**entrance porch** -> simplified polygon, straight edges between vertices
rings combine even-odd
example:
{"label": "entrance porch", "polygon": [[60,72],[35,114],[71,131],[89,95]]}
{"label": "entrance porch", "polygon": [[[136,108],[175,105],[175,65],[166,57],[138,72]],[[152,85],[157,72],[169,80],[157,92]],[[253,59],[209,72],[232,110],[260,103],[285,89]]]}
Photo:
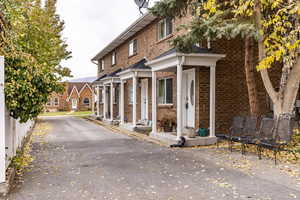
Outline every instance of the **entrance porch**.
{"label": "entrance porch", "polygon": [[[174,49],[145,64],[152,68],[152,129],[151,136],[155,138],[171,144],[173,144],[180,140],[181,137],[185,137],[187,146],[209,145],[217,142],[217,138],[215,136],[215,115],[216,65],[217,61],[226,56],[225,55],[212,53],[206,49],[202,49],[198,47],[194,47],[193,52],[187,54],[178,52]],[[157,75],[163,72],[174,73],[176,78],[176,104],[174,101],[174,105],[176,112],[176,129],[170,132],[162,131],[160,126],[158,127],[158,100],[157,96],[158,92],[157,83]],[[209,81],[209,88],[205,96],[209,96],[208,127],[203,127],[203,123],[201,121],[203,112],[202,111],[206,109],[204,103],[200,100],[206,98],[199,95],[203,93],[203,90],[201,93],[200,80],[204,77],[200,77],[200,72],[202,69],[209,70],[209,74],[207,74]],[[196,137],[194,138],[188,137],[188,132],[194,132],[200,128],[207,128],[209,132],[209,136],[205,137]],[[159,115],[166,115],[166,113],[159,113]]]}
{"label": "entrance porch", "polygon": [[[151,124],[149,112],[149,94],[152,89],[148,86],[151,82],[151,71],[150,67],[145,66],[146,59],[142,59],[142,60],[126,69],[118,73],[120,80],[120,125],[121,127],[131,131],[151,131]],[[125,113],[126,106],[130,104],[132,107],[132,113]],[[125,92],[125,85],[127,82],[127,92]],[[125,104],[125,96],[129,97]],[[128,85],[129,81],[133,84]],[[129,119],[131,115],[131,119]]]}

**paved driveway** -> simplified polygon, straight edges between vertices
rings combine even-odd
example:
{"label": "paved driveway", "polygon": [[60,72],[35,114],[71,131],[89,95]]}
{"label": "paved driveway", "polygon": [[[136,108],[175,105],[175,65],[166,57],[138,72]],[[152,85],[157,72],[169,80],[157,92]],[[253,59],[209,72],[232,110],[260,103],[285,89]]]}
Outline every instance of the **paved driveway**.
{"label": "paved driveway", "polygon": [[44,200],[48,199],[59,200],[104,199],[119,200],[187,200],[192,199],[201,200],[214,199],[218,200],[247,199],[273,200],[300,199],[300,186],[295,177],[285,171],[286,165],[275,166],[271,160],[257,161],[256,157],[250,155],[245,158],[237,152],[230,155],[227,150],[205,149],[171,149],[125,136],[121,134],[114,133],[98,125],[79,118],[69,117],[59,117],[55,118],[46,118],[42,121],[50,127],[44,140],[36,136],[33,145],[33,155],[35,159],[30,170],[25,173],[23,181],[7,199],[28,200]]}

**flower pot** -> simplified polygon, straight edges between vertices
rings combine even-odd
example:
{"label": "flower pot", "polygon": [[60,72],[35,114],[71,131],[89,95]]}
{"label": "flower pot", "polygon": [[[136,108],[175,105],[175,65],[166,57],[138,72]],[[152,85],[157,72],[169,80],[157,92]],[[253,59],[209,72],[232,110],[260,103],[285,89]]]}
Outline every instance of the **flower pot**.
{"label": "flower pot", "polygon": [[187,136],[190,138],[195,138],[196,137],[196,133],[194,128],[188,127],[186,127],[187,131]]}

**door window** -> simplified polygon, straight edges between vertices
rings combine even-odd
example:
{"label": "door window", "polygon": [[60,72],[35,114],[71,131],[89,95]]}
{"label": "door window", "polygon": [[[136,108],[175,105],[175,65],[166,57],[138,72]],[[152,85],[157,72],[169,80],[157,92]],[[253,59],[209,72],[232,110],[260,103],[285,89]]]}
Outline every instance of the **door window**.
{"label": "door window", "polygon": [[190,90],[190,99],[191,105],[194,105],[194,95],[195,97],[194,90],[195,86],[194,85],[194,80],[191,81]]}

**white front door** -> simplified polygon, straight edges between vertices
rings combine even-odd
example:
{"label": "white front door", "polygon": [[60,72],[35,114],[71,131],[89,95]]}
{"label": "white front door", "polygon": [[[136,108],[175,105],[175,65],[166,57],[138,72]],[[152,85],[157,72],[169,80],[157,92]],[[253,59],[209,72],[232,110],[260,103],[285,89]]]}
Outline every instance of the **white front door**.
{"label": "white front door", "polygon": [[148,79],[146,79],[141,81],[141,120],[148,120]]}
{"label": "white front door", "polygon": [[183,107],[183,125],[184,129],[186,127],[195,128],[195,69],[189,69],[191,70],[187,70],[183,71],[183,87],[182,91],[183,91],[182,97]]}
{"label": "white front door", "polygon": [[72,109],[75,110],[77,109],[77,99],[72,99]]}

